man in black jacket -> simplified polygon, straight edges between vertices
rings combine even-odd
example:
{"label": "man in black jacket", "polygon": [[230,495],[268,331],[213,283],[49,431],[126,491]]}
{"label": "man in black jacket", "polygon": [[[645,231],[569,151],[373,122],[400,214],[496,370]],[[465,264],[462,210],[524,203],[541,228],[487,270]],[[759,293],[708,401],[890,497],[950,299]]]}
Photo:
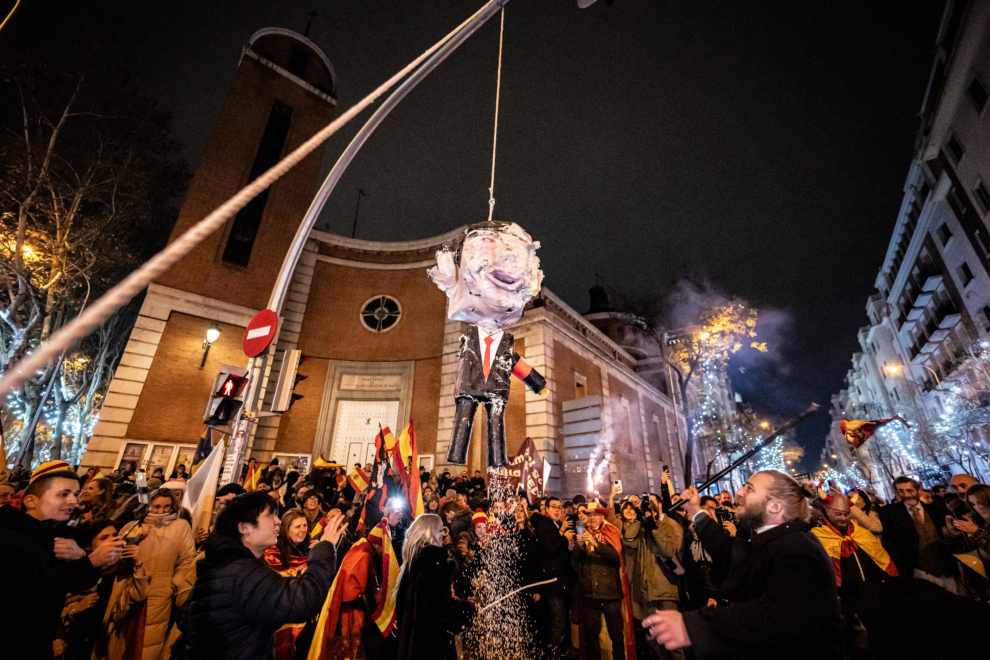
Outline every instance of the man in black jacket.
{"label": "man in black jacket", "polygon": [[545,579],[556,578],[556,582],[550,584],[543,588],[541,595],[546,601],[546,607],[550,617],[550,658],[558,657],[565,650],[563,646],[567,629],[567,612],[570,602],[571,589],[574,579],[574,573],[570,563],[570,545],[575,536],[571,520],[564,520],[562,503],[558,497],[548,497],[546,503],[547,514],[533,513],[530,520],[533,527],[543,563]]}
{"label": "man in black jacket", "polygon": [[901,501],[881,508],[878,513],[883,527],[882,544],[896,565],[900,576],[921,578],[934,583],[953,593],[958,594],[955,563],[948,546],[956,540],[948,538],[954,533],[946,527],[946,519],[949,515],[948,509],[936,499],[929,505],[920,501],[920,484],[910,478],[902,476],[894,480],[893,485]]}
{"label": "man in black jacket", "polygon": [[265,549],[276,543],[279,527],[274,502],[264,491],[237,496],[229,502],[218,518],[215,531],[206,544],[206,557],[197,563],[197,579],[190,597],[185,656],[189,660],[269,660],[273,652],[273,635],[283,624],[303,622],[317,614],[326,599],[336,567],[335,545],[340,537],[343,518],[338,516],[327,524],[319,543],[311,548],[306,571],[300,575],[285,577],[272,570],[261,558]]}
{"label": "man in black jacket", "polygon": [[66,538],[72,528],[57,529],[56,524],[67,521],[75,505],[80,488],[75,472],[64,461],[51,461],[36,468],[22,500],[23,513],[10,506],[0,507],[0,584],[9,598],[0,620],[0,657],[4,660],[50,660],[53,655],[53,642],[68,592],[80,593],[96,584],[104,568],[118,561],[123,541],[114,541],[101,545],[88,556],[73,539]]}
{"label": "man in black jacket", "polygon": [[697,660],[712,658],[797,658],[831,660],[842,657],[843,627],[832,564],[820,542],[808,530],[809,507],[804,489],[791,478],[775,470],[755,473],[737,493],[736,515],[741,531],[733,538],[701,508],[699,492],[693,487],[684,492],[687,513],[692,517],[699,537],[715,563],[730,566],[720,594],[730,604],[686,613],[662,611],[645,618],[643,624],[657,642],[669,649],[691,647]]}

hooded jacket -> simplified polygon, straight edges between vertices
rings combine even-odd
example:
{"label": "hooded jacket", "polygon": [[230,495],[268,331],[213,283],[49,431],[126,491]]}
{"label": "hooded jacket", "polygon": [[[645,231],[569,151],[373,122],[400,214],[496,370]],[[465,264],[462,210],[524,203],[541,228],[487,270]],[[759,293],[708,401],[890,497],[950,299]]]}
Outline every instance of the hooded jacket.
{"label": "hooded jacket", "polygon": [[289,577],[280,575],[237,540],[218,536],[209,540],[204,559],[197,562],[197,579],[191,595],[188,615],[186,660],[270,660],[273,650],[273,635],[283,624],[303,622],[318,614],[331,585],[336,566],[336,550],[330,542],[320,542],[310,550],[307,570],[300,575]]}
{"label": "hooded jacket", "polygon": [[11,599],[0,620],[0,659],[20,660],[51,659],[52,647],[67,592],[78,593],[90,588],[100,579],[101,569],[95,568],[86,556],[74,561],[57,560],[54,554],[54,540],[59,534],[53,521],[39,521],[9,506],[0,507],[0,584]]}

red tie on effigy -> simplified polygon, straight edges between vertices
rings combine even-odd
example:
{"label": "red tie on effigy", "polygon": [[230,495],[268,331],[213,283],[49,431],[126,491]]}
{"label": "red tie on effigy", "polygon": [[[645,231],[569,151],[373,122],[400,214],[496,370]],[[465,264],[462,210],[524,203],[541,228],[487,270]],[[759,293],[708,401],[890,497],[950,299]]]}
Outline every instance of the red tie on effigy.
{"label": "red tie on effigy", "polygon": [[491,345],[493,342],[493,338],[490,336],[483,338],[486,345],[483,364],[483,373],[486,380],[488,378],[490,370],[490,353]]}

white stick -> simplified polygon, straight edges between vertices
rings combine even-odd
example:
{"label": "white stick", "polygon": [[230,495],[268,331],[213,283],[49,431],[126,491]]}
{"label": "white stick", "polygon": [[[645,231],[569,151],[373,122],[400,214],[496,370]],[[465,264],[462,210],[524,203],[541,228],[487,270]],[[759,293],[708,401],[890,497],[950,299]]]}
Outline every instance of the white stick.
{"label": "white stick", "polygon": [[558,578],[552,578],[552,579],[527,585],[514,590],[505,596],[502,597],[480,609],[480,613],[509,598],[519,592],[534,587],[555,582]]}

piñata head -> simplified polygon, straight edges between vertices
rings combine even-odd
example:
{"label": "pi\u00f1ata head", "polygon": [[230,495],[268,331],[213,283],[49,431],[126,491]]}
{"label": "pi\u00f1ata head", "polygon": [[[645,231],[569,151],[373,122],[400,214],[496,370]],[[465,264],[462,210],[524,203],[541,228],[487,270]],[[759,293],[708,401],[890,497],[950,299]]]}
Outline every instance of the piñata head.
{"label": "pi\u00f1ata head", "polygon": [[520,320],[525,304],[539,293],[543,277],[536,251],[541,245],[515,223],[487,222],[469,226],[462,237],[452,246],[444,246],[436,253],[437,265],[428,271],[430,278],[449,298],[448,318],[474,324],[491,334]]}

